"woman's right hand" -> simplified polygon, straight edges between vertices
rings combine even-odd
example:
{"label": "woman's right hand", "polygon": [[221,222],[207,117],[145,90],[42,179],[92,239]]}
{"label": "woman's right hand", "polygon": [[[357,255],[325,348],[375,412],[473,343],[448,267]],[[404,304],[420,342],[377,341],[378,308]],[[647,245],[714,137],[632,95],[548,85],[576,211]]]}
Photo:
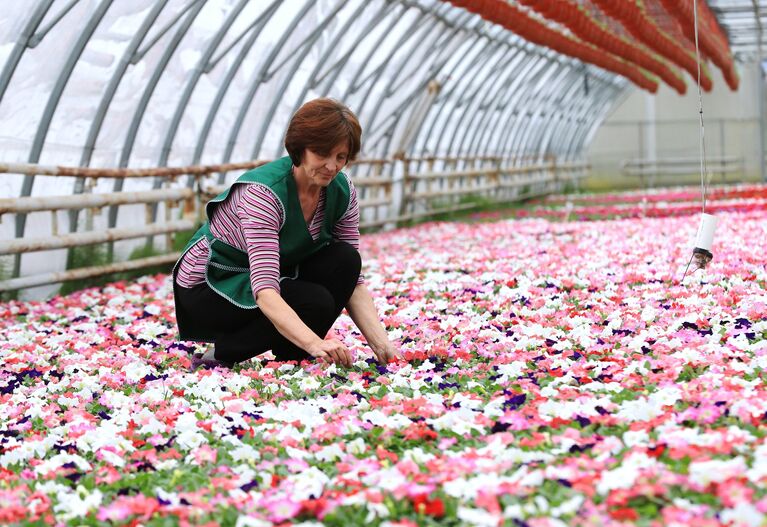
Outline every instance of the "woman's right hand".
{"label": "woman's right hand", "polygon": [[312,357],[334,363],[341,366],[350,367],[352,363],[351,354],[344,344],[336,339],[318,340],[311,345],[306,350]]}

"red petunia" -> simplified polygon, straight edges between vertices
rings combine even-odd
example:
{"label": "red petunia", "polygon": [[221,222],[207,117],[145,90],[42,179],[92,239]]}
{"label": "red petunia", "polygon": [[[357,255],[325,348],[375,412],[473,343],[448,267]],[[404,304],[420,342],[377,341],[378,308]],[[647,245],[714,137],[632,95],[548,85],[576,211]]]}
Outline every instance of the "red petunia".
{"label": "red petunia", "polygon": [[430,499],[427,494],[419,494],[411,498],[413,503],[414,508],[417,513],[432,516],[439,518],[444,516],[445,512],[444,502],[439,498]]}
{"label": "red petunia", "polygon": [[633,509],[627,507],[610,510],[609,515],[614,519],[620,521],[634,521],[638,520],[639,516],[637,512]]}

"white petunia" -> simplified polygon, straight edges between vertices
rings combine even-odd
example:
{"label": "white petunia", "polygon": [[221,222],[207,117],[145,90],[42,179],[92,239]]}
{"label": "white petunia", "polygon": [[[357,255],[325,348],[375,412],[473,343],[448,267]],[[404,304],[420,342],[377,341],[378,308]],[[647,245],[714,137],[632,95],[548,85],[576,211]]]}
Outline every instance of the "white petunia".
{"label": "white petunia", "polygon": [[317,378],[313,376],[310,376],[303,379],[299,384],[299,388],[304,391],[310,391],[315,390],[321,387],[321,384]]}
{"label": "white petunia", "polygon": [[237,518],[237,520],[234,527],[270,527],[274,524],[268,521],[246,515],[242,515]]}
{"label": "white petunia", "polygon": [[457,512],[457,516],[465,525],[469,525],[481,527],[497,527],[501,519],[499,515],[495,515],[483,509],[459,506]]}
{"label": "white petunia", "polygon": [[420,464],[424,464],[436,457],[434,454],[424,452],[420,447],[414,447],[416,448],[409,449],[403,452],[402,459],[408,459]]}
{"label": "white petunia", "polygon": [[228,452],[232,459],[238,462],[245,461],[258,461],[261,457],[260,453],[251,446],[246,444],[241,444]]}
{"label": "white petunia", "polygon": [[729,460],[720,460],[716,459],[707,461],[699,461],[690,463],[689,468],[689,477],[690,481],[704,487],[713,482],[719,483],[731,478],[741,477],[745,474],[747,469],[746,464],[743,458],[739,456]]}
{"label": "white petunia", "polygon": [[525,363],[521,361],[515,361],[505,364],[501,364],[497,366],[498,372],[501,376],[496,382],[500,383],[504,383],[510,380],[515,380],[526,372],[527,367]]}
{"label": "white petunia", "polygon": [[438,430],[450,430],[457,434],[466,434],[474,430],[484,433],[485,427],[477,424],[473,422],[476,415],[470,408],[459,408],[458,409],[448,412],[437,418],[426,419],[426,422]]}
{"label": "white petunia", "polygon": [[572,515],[579,511],[585,499],[582,495],[577,495],[550,509],[550,514],[555,517]]}
{"label": "white petunia", "polygon": [[198,432],[194,431],[186,431],[177,435],[175,441],[179,446],[188,450],[191,450],[207,442],[204,436]]}
{"label": "white petunia", "polygon": [[327,475],[315,467],[312,466],[298,474],[294,474],[287,477],[288,480],[292,482],[293,486],[291,493],[291,498],[298,501],[302,501],[312,498],[319,498],[323,493],[325,485],[330,481]]}
{"label": "white petunia", "polygon": [[74,463],[80,471],[90,471],[92,467],[90,463],[79,455],[64,453],[60,453],[44,461],[35,467],[35,472],[42,475],[47,474],[60,468],[65,464],[70,463]]}
{"label": "white petunia", "polygon": [[764,525],[765,519],[765,515],[760,512],[752,503],[740,502],[733,508],[724,509],[721,513],[720,518],[724,524],[730,524],[742,526],[758,527]]}
{"label": "white petunia", "polygon": [[58,520],[63,521],[68,521],[77,518],[83,517],[100,506],[103,498],[102,493],[98,490],[94,490],[89,493],[83,486],[78,486],[76,492],[60,492],[57,497],[57,502],[54,506],[54,512]]}
{"label": "white petunia", "polygon": [[135,383],[139,381],[147,375],[157,373],[154,369],[145,363],[137,361],[133,361],[123,366],[122,370],[125,374],[127,379]]}
{"label": "white petunia", "polygon": [[367,449],[367,445],[362,438],[358,437],[348,443],[346,449],[349,454],[355,455],[359,455],[364,453]]}
{"label": "white petunia", "polygon": [[657,465],[657,461],[643,453],[635,452],[625,459],[619,466],[611,470],[603,471],[600,480],[597,485],[597,492],[603,495],[614,489],[626,489],[631,488],[643,469]]}
{"label": "white petunia", "polygon": [[649,442],[649,436],[646,431],[643,430],[633,431],[630,430],[623,433],[623,443],[628,447],[641,446],[646,446]]}
{"label": "white petunia", "polygon": [[[33,458],[38,458],[43,457],[48,450],[56,443],[57,438],[53,437],[47,437],[39,441],[26,441],[13,443],[13,442],[4,445],[7,451],[0,455],[0,466],[8,467],[17,463],[21,463]],[[11,446],[16,447],[11,449]]]}
{"label": "white petunia", "polygon": [[761,483],[767,476],[767,444],[763,444],[756,448],[751,469],[747,471],[747,476],[752,483],[757,484]]}
{"label": "white petunia", "polygon": [[324,447],[318,451],[314,454],[315,458],[319,460],[324,462],[333,461],[342,457],[344,453],[338,444],[332,444]]}
{"label": "white petunia", "polygon": [[397,429],[409,426],[412,422],[410,419],[402,415],[392,415],[388,416],[379,410],[374,410],[363,413],[360,418],[364,421],[368,421],[376,426]]}

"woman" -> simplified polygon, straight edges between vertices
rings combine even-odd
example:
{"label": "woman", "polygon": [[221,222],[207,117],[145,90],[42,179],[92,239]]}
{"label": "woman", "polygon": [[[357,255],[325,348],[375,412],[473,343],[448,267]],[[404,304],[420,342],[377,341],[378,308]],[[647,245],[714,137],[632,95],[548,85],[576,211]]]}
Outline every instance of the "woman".
{"label": "woman", "polygon": [[302,360],[311,357],[350,367],[352,361],[350,352],[338,339],[323,339],[345,306],[379,361],[385,363],[400,357],[380,322],[371,296],[360,274],[359,235],[359,209],[354,186],[341,169],[359,153],[361,130],[357,117],[340,102],[324,98],[305,103],[290,120],[285,140],[288,156],[245,173],[228,189],[206,205],[208,220],[193,237],[173,270],[174,290],[180,339],[214,342],[215,346],[205,357],[229,365],[271,350],[278,360]]}

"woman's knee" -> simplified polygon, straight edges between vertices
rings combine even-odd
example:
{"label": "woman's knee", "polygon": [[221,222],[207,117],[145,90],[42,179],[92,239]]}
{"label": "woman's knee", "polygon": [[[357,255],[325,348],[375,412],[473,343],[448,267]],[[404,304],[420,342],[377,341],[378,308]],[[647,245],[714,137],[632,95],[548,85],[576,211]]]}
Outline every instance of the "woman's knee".
{"label": "woman's knee", "polygon": [[326,314],[331,315],[335,309],[335,302],[334,298],[328,289],[322,285],[311,282],[300,280],[287,280],[282,282],[281,287],[283,299],[288,303],[299,316],[306,315]]}
{"label": "woman's knee", "polygon": [[332,244],[331,247],[334,252],[334,256],[337,260],[340,266],[344,267],[346,272],[353,275],[358,276],[361,270],[361,256],[358,250],[354,248],[351,244],[341,241],[337,241]]}

